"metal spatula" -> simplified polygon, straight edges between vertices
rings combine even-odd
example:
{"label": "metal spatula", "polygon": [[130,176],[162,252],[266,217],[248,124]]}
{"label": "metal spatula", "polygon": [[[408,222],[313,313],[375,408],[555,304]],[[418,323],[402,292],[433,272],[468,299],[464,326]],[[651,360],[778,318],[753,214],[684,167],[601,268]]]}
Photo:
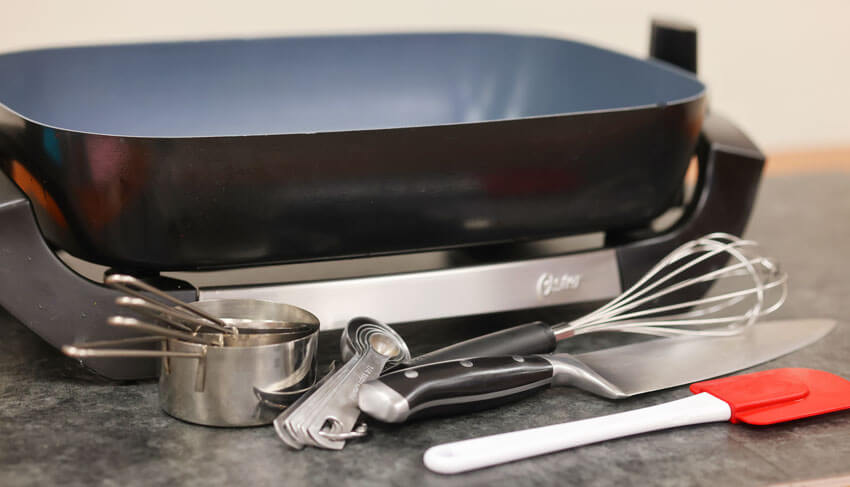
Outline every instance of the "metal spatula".
{"label": "metal spatula", "polygon": [[850,408],[850,381],[824,371],[799,368],[783,368],[701,382],[689,386],[693,396],[659,405],[612,415],[437,445],[427,450],[424,456],[424,463],[430,470],[445,474],[458,473],[611,439],[668,428],[718,421],[740,422],[757,425],[768,425],[846,409]]}

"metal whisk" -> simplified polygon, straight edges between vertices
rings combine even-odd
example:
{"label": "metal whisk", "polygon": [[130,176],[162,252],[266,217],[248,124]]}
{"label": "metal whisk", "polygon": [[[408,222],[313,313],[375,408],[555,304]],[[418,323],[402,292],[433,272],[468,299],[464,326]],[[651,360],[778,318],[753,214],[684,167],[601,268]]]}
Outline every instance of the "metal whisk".
{"label": "metal whisk", "polygon": [[[619,331],[663,336],[682,335],[732,335],[753,324],[758,318],[774,311],[782,305],[787,295],[787,274],[780,269],[776,261],[762,255],[756,242],[723,233],[714,233],[686,243],[666,256],[635,284],[619,296],[600,308],[580,318],[553,326],[553,330],[558,340],[580,334],[599,331]],[[732,289],[697,299],[681,298],[688,292],[694,292],[699,286],[709,286],[722,280]],[[695,275],[705,268],[713,269]]]}

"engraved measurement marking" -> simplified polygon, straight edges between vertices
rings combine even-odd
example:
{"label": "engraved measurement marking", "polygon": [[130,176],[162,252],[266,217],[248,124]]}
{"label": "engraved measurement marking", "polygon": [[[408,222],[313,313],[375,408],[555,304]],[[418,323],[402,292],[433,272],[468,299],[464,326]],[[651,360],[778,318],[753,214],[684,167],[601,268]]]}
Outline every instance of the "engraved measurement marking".
{"label": "engraved measurement marking", "polygon": [[357,383],[353,390],[354,398],[359,391],[360,387],[370,376],[375,367],[369,364],[364,370],[357,378]]}

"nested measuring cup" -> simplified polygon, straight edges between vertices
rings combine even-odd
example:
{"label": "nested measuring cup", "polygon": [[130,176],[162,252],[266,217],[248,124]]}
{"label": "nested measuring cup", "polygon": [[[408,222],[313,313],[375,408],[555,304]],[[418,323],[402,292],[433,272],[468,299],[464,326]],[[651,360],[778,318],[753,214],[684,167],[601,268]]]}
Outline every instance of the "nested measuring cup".
{"label": "nested measuring cup", "polygon": [[[124,317],[111,317],[109,325],[133,327],[156,335],[129,339],[86,343],[63,347],[63,352],[74,357],[161,357],[159,384],[159,404],[171,416],[193,423],[214,426],[250,426],[269,424],[281,410],[266,405],[255,393],[255,389],[273,390],[309,388],[315,378],[319,320],[311,313],[295,306],[265,301],[236,299],[195,302],[192,307],[197,308],[235,329],[235,332],[211,331],[188,332]],[[160,350],[141,350],[106,348],[155,340],[161,343]]]}

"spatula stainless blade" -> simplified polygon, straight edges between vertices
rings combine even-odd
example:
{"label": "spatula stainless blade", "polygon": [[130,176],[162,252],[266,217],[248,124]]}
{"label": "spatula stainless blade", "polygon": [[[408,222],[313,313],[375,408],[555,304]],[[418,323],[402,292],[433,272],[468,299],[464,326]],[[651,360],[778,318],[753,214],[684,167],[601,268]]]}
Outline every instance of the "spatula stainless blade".
{"label": "spatula stainless blade", "polygon": [[486,357],[436,363],[394,372],[362,386],[359,395],[360,410],[385,422],[402,422],[411,417],[464,412],[495,406],[513,400],[550,385],[576,387],[601,396],[616,399],[681,385],[727,374],[754,366],[792,352],[815,342],[831,331],[835,325],[835,320],[815,319],[764,322],[756,324],[736,335],[707,337],[688,336],[658,339],[576,355],[562,353],[546,355]]}

